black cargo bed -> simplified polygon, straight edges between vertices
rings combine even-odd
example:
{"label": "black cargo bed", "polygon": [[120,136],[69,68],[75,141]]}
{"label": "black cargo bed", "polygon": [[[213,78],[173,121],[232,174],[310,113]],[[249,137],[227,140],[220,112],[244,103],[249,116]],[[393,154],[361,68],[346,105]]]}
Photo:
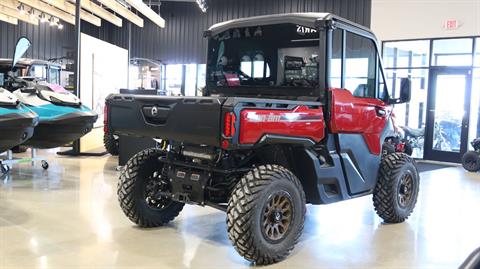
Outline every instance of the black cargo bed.
{"label": "black cargo bed", "polygon": [[221,124],[221,114],[222,104],[226,98],[216,97],[177,97],[155,96],[120,94],[114,94],[107,97],[108,115],[108,126],[110,131],[118,134],[141,137],[147,137],[169,139],[195,144],[203,144],[213,146],[220,146]]}

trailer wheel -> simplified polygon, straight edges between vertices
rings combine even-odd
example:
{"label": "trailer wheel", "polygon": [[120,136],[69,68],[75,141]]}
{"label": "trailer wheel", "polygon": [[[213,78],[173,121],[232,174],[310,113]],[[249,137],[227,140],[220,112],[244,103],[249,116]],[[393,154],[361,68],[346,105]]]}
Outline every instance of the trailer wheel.
{"label": "trailer wheel", "polygon": [[465,153],[462,158],[462,165],[464,168],[465,169],[470,172],[475,172],[480,170],[480,158],[479,153],[478,153],[475,151],[469,151]]}
{"label": "trailer wheel", "polygon": [[158,192],[163,191],[168,191],[170,187],[168,182],[162,172],[163,168],[163,163],[159,162],[158,158],[166,153],[157,149],[146,149],[133,156],[127,163],[121,174],[117,189],[118,199],[121,207],[126,216],[133,222],[142,227],[157,227],[172,221],[180,212],[183,208],[185,204],[174,201],[169,198],[159,195]]}
{"label": "trailer wheel", "polygon": [[119,140],[117,136],[117,138],[112,134],[108,132],[107,131],[104,135],[103,141],[105,149],[107,150],[107,152],[114,156],[117,156],[119,153]]}
{"label": "trailer wheel", "polygon": [[373,192],[373,201],[376,212],[386,223],[399,223],[405,221],[413,211],[417,200],[419,189],[419,175],[413,159],[403,153],[393,153],[383,157],[380,167],[377,182]]}
{"label": "trailer wheel", "polygon": [[285,168],[277,165],[262,165],[245,174],[235,186],[228,203],[227,212],[227,224],[229,238],[238,253],[246,259],[259,265],[266,265],[280,261],[289,255],[298,241],[303,230],[306,207],[305,195],[301,184],[294,174]]}

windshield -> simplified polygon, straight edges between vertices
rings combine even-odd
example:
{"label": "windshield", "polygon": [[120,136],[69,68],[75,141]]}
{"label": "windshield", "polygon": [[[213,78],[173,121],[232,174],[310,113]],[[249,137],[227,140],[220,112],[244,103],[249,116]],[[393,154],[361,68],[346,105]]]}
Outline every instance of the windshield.
{"label": "windshield", "polygon": [[254,27],[231,29],[210,38],[209,45],[207,71],[207,85],[210,91],[227,92],[234,89],[261,88],[289,89],[293,91],[298,88],[309,89],[316,88],[319,84],[318,80],[319,34],[315,29],[293,24],[279,24]]}

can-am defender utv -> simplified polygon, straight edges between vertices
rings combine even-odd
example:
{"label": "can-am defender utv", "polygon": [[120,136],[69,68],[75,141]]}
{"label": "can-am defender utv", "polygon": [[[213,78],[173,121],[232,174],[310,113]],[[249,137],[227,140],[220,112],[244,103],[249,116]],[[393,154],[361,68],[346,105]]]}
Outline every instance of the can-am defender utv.
{"label": "can-am defender utv", "polygon": [[169,150],[148,149],[137,154],[128,162],[121,175],[118,187],[118,196],[121,207],[130,220],[143,227],[160,226],[174,219],[181,211],[185,203],[213,207],[226,211],[229,238],[240,255],[257,264],[270,264],[282,260],[292,251],[302,232],[307,204],[327,204],[372,194],[375,210],[384,221],[390,223],[403,222],[413,211],[419,189],[419,177],[414,161],[404,153],[383,151],[381,147],[395,135],[391,105],[410,101],[410,83],[408,79],[402,80],[399,98],[395,99],[388,94],[377,42],[374,36],[368,29],[333,15],[322,13],[298,13],[255,17],[230,21],[214,25],[204,35],[209,39],[207,69],[207,97],[165,97],[115,94],[107,98],[109,127],[114,133],[136,136],[169,139]]}

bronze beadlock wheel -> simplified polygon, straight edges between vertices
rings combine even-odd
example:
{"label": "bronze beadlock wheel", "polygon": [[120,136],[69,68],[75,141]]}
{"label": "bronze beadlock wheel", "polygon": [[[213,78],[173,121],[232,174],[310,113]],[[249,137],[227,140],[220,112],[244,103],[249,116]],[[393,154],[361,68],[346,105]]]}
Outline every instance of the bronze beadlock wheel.
{"label": "bronze beadlock wheel", "polygon": [[269,199],[264,209],[263,218],[263,234],[266,239],[274,242],[283,239],[288,232],[294,215],[294,209],[292,204],[291,197],[287,192],[282,191],[272,195]]}
{"label": "bronze beadlock wheel", "polygon": [[229,237],[237,252],[246,259],[258,265],[265,265],[279,262],[289,255],[298,241],[303,230],[306,208],[305,196],[302,185],[296,176],[290,170],[278,165],[260,165],[244,175],[236,184],[229,199],[227,210],[227,225]]}
{"label": "bronze beadlock wheel", "polygon": [[412,213],[416,203],[419,190],[420,180],[414,159],[403,153],[392,153],[383,157],[381,162],[376,185],[373,192],[373,199],[375,210],[380,217],[387,223],[399,223],[405,221]]}
{"label": "bronze beadlock wheel", "polygon": [[399,182],[398,191],[398,202],[400,207],[405,208],[408,206],[412,198],[413,190],[414,186],[413,185],[413,181],[411,173],[408,171],[407,173],[403,175]]}

